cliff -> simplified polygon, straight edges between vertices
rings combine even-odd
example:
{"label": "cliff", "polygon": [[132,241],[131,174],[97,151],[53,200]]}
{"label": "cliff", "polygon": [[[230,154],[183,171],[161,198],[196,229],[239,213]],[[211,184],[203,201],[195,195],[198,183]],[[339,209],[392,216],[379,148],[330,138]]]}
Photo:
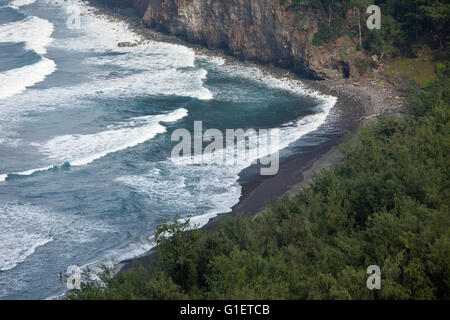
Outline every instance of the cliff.
{"label": "cliff", "polygon": [[335,79],[353,77],[359,77],[358,73],[352,62],[359,53],[354,51],[354,45],[348,37],[343,37],[323,47],[316,47],[311,44],[311,37],[317,30],[317,20],[314,12],[304,12],[300,15],[292,11],[288,11],[281,5],[279,0],[132,0],[144,24],[150,28],[177,36],[187,41],[204,45],[209,48],[223,49],[229,54],[242,59],[287,68],[301,75],[316,79]]}

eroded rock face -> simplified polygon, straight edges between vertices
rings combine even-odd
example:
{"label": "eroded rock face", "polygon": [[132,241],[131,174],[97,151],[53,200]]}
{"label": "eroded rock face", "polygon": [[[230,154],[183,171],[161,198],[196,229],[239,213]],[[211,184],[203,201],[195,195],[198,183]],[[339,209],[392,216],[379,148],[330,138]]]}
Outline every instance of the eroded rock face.
{"label": "eroded rock face", "polygon": [[350,61],[349,53],[342,53],[342,44],[330,44],[323,48],[314,47],[310,42],[311,36],[317,29],[316,23],[312,17],[312,13],[305,12],[302,17],[292,11],[287,11],[280,4],[278,0],[133,0],[135,6],[142,16],[143,23],[151,28],[178,36],[190,42],[203,44],[210,48],[218,48],[223,49],[232,55],[242,59],[271,64],[289,69],[299,74],[317,79],[329,78],[334,79],[356,76]]}

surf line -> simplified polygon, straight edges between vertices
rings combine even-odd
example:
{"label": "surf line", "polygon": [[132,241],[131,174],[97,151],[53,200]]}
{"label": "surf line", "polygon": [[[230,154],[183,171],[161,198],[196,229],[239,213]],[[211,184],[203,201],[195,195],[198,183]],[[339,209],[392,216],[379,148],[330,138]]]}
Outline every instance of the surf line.
{"label": "surf line", "polygon": [[34,173],[46,171],[53,170],[68,168],[71,166],[69,162],[65,162],[64,164],[60,165],[51,165],[46,167],[35,169],[31,169],[26,171],[18,172],[14,173],[0,174],[0,182],[6,182],[6,180],[12,176],[30,176],[34,174]]}
{"label": "surf line", "polygon": [[57,69],[56,63],[52,60],[45,57],[47,51],[47,47],[53,40],[52,36],[54,29],[54,25],[47,20],[39,18],[35,16],[29,16],[22,20],[9,23],[5,25],[0,25],[0,42],[12,42],[16,43],[25,42],[25,49],[34,51],[41,58],[38,62],[18,68],[8,70],[0,73],[0,100],[6,98],[13,96],[22,92],[40,82],[44,81],[48,75],[54,73]]}

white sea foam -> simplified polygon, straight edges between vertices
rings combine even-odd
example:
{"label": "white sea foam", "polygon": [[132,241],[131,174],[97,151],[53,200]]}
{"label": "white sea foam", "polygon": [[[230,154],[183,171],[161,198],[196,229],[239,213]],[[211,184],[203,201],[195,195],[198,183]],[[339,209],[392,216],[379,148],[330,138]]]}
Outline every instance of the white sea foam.
{"label": "white sea foam", "polygon": [[[76,37],[58,39],[53,42],[52,46],[63,49],[86,52],[86,51],[99,53],[110,52],[116,52],[123,53],[123,55],[105,56],[87,59],[86,63],[105,65],[112,63],[119,66],[127,68],[131,67],[135,69],[141,68],[148,70],[190,67],[194,67],[195,57],[194,51],[184,46],[173,44],[145,40],[139,35],[132,31],[126,23],[104,15],[97,13],[96,9],[78,0],[73,0],[69,2],[61,0],[48,0],[49,4],[56,4],[67,9],[75,7],[81,15],[80,28]],[[126,42],[139,44],[138,46],[132,47],[118,47],[119,42]]]}
{"label": "white sea foam", "polygon": [[[150,205],[161,204],[165,209],[170,202],[171,214],[179,214],[183,216],[203,214],[206,213],[212,217],[216,214],[228,211],[236,203],[240,196],[241,186],[237,183],[239,171],[230,166],[202,165],[175,165],[169,160],[148,164],[153,167],[146,175],[134,176],[124,176],[116,179],[117,182],[125,184],[137,192],[144,194]],[[196,224],[202,221],[195,221]]]}
{"label": "white sea foam", "polygon": [[[54,26],[47,20],[32,16],[20,21],[13,22],[5,25],[0,25],[0,42],[25,42],[25,49],[33,50],[38,54],[42,55],[46,53],[46,47],[50,44],[52,40],[51,36],[53,32]],[[0,73],[0,100],[17,94],[38,83],[43,81],[45,78],[56,70],[56,66],[55,62],[49,59],[42,57],[39,61],[34,64],[24,66],[20,68],[13,69]]]}
{"label": "white sea foam", "polygon": [[[315,111],[316,113],[282,125],[278,128],[280,133],[279,145],[274,145],[272,141],[270,144],[275,150],[258,150],[258,152],[248,152],[249,157],[238,157],[239,162],[231,170],[237,170],[238,172],[251,165],[253,161],[269,155],[274,152],[284,149],[292,143],[307,134],[316,130],[325,123],[328,116],[337,101],[336,97],[322,94],[314,90],[306,88],[301,81],[285,77],[283,78],[277,78],[271,75],[264,74],[261,70],[256,67],[242,67],[241,65],[233,64],[224,66],[213,60],[213,64],[220,66],[220,71],[229,74],[260,83],[269,88],[287,91],[300,97],[309,97],[314,99],[318,105]],[[200,155],[192,158],[183,157],[171,159],[177,164],[204,163],[214,163],[216,158],[212,155],[205,156]],[[248,148],[245,141],[241,141],[237,146],[237,152],[234,146],[223,150],[227,159],[234,158],[233,154],[244,154]],[[255,140],[255,134],[249,138]]]}
{"label": "white sea foam", "polygon": [[94,95],[108,97],[145,96],[173,95],[197,98],[201,100],[209,100],[213,98],[211,92],[207,89],[203,87],[203,81],[207,75],[207,71],[202,69],[197,70],[181,71],[174,69],[167,69],[163,70],[155,70],[129,76],[123,78],[119,77],[101,82],[94,86],[98,92],[93,92],[93,88],[89,89],[89,85],[83,86],[86,89],[85,96],[90,92],[92,97]]}
{"label": "white sea foam", "polygon": [[37,247],[42,246],[52,241],[51,230],[35,218],[43,214],[42,212],[29,210],[29,207],[9,205],[5,206],[3,204],[0,208],[0,224],[2,232],[0,234],[0,271],[10,270],[29,256],[34,253]]}
{"label": "white sea foam", "polygon": [[263,85],[270,88],[281,90],[303,97],[318,99],[321,104],[335,104],[336,98],[332,96],[323,94],[315,90],[307,88],[305,86],[301,81],[288,76],[282,77],[278,77],[265,73],[259,68],[255,66],[248,66],[244,67],[241,65],[236,63],[224,64],[218,64],[209,58],[201,57],[207,60],[213,68],[224,74],[246,79],[255,83]]}
{"label": "white sea foam", "polygon": [[[204,211],[202,215],[191,217],[191,223],[202,226],[219,213],[228,212],[239,200],[241,193],[241,187],[238,182],[240,172],[247,167],[255,160],[287,147],[293,142],[307,134],[318,129],[326,120],[328,113],[335,103],[331,100],[330,103],[322,105],[317,113],[287,124],[279,128],[280,136],[279,145],[271,145],[274,149],[248,153],[248,158],[238,158],[237,164],[215,163],[214,157],[206,157],[196,163],[204,163],[200,165],[192,165],[196,159],[186,158],[171,159],[152,164],[153,168],[146,175],[136,176],[126,176],[118,178],[117,181],[124,184],[145,195],[150,203],[169,203],[184,216],[199,213],[199,208]],[[244,154],[248,148],[244,141],[237,145],[237,152],[234,148],[225,148],[224,151],[227,156],[237,154]]]}
{"label": "white sea foam", "polygon": [[196,98],[203,100],[213,99],[212,93],[203,86],[203,80],[208,73],[202,69],[185,70],[167,69],[165,70],[149,70],[138,74],[110,76],[106,75],[97,75],[93,81],[73,86],[59,87],[38,90],[30,89],[20,95],[0,100],[0,120],[9,121],[4,125],[12,125],[11,121],[19,121],[28,112],[43,112],[67,108],[84,108],[90,106],[95,99],[102,98],[110,99],[143,96],[151,96],[172,95]]}
{"label": "white sea foam", "polygon": [[37,0],[15,0],[11,2],[10,1],[9,6],[10,6],[14,8],[19,8],[23,6],[29,5],[34,3]]}
{"label": "white sea foam", "polygon": [[[90,77],[87,82],[74,85],[57,86],[46,89],[37,89],[29,88],[37,81],[41,81],[57,67],[47,59],[38,64],[21,69],[12,70],[6,75],[0,75],[0,103],[0,121],[4,121],[1,136],[5,137],[28,112],[39,113],[66,108],[83,108],[93,105],[95,99],[125,98],[125,97],[171,95],[191,97],[206,100],[213,99],[213,94],[202,84],[207,75],[206,70],[195,67],[195,54],[193,50],[183,46],[151,41],[146,41],[135,47],[117,47],[118,42],[137,42],[142,40],[139,36],[132,32],[125,23],[112,20],[103,16],[94,14],[92,8],[75,1],[83,15],[80,30],[74,30],[75,36],[69,38],[57,39],[50,46],[70,51],[96,52],[96,56],[88,58],[81,62],[86,65],[98,65],[102,67],[85,75]],[[3,30],[4,38],[27,41],[27,46],[43,53],[51,40],[51,24],[39,18],[33,17],[10,25]],[[58,1],[58,5],[65,8],[73,2]],[[26,79],[18,83],[17,78]],[[55,4],[51,0],[48,5]],[[41,34],[35,34],[38,30]]]}
{"label": "white sea foam", "polygon": [[43,208],[37,207],[26,204],[8,203],[10,204],[0,204],[0,239],[0,271],[5,271],[10,270],[26,260],[30,256],[35,253],[37,248],[45,246],[52,242],[60,241],[64,238],[70,238],[70,243],[77,245],[96,240],[91,236],[95,232],[112,232],[114,229],[96,220],[88,222],[79,217],[73,217],[65,215],[63,220],[56,214]]}
{"label": "white sea foam", "polygon": [[[153,234],[141,242],[129,243],[119,248],[112,249],[107,252],[96,260],[80,267],[83,271],[88,266],[91,270],[98,271],[102,271],[97,267],[100,265],[105,265],[113,267],[115,263],[135,258],[146,254],[156,246],[155,237]],[[213,218],[218,214],[214,212],[209,212],[211,213],[180,219],[180,221],[187,221],[189,218],[190,225],[189,229],[199,228],[207,224],[211,218]],[[49,297],[50,300],[57,297]]]}
{"label": "white sea foam", "polygon": [[31,16],[24,19],[24,20],[12,22],[5,25],[0,25],[0,42],[26,42],[26,48],[34,51],[39,54],[46,54],[48,45],[53,41],[52,34],[55,26],[47,20],[32,16]]}
{"label": "white sea foam", "polygon": [[[206,75],[206,70],[186,70],[186,68],[195,68],[195,51],[184,46],[166,43],[144,40],[130,29],[126,23],[95,13],[95,9],[75,0],[70,6],[76,5],[81,16],[79,35],[68,39],[55,40],[52,46],[67,50],[73,50],[85,52],[109,53],[113,52],[122,54],[110,55],[106,54],[92,58],[86,59],[84,63],[104,66],[120,67],[126,70],[139,70],[142,71],[129,77],[122,75],[122,71],[116,71],[121,76],[109,81],[103,82],[93,86],[100,90],[105,94],[117,92],[129,91],[134,94],[155,94],[187,96],[203,99],[212,99],[212,93],[202,85]],[[134,47],[117,47],[120,42],[140,43]],[[58,2],[65,6],[64,1]]]}
{"label": "white sea foam", "polygon": [[9,176],[14,175],[28,176],[37,172],[50,170],[56,166],[61,166],[68,162],[72,166],[81,166],[86,165],[107,155],[116,152],[138,145],[152,139],[158,134],[164,133],[167,128],[160,123],[166,123],[175,122],[187,116],[187,109],[181,108],[166,114],[137,117],[98,133],[83,135],[66,135],[56,137],[43,144],[33,143],[33,146],[39,147],[40,151],[56,164],[41,168],[27,170],[20,172],[5,174],[0,174],[0,182],[5,182]]}
{"label": "white sea foam", "polygon": [[[170,160],[151,164],[154,168],[145,175],[141,176],[126,176],[115,179],[117,182],[122,183],[135,191],[145,195],[150,207],[159,204],[164,208],[168,208],[167,203],[170,203],[171,215],[178,214],[184,217],[181,221],[185,221],[189,217],[190,225],[190,229],[202,227],[211,219],[220,213],[227,212],[239,199],[241,192],[241,186],[237,183],[238,175],[234,176],[230,169],[225,167],[207,165],[197,166],[174,166]],[[145,251],[134,250],[135,257],[147,252],[155,245],[154,240],[154,236],[150,236],[146,245],[148,246]],[[128,254],[127,258],[133,257]]]}
{"label": "white sea foam", "polygon": [[5,174],[0,174],[0,182],[5,182],[8,177],[12,175],[27,176],[31,175],[35,173],[49,170],[55,167],[53,166],[49,166],[41,168],[33,169],[32,169],[20,172]]}
{"label": "white sea foam", "polygon": [[[170,159],[177,165],[198,163],[209,164],[216,164],[219,160],[219,165],[222,160],[235,159],[236,163],[229,169],[233,171],[237,170],[238,172],[251,165],[254,161],[270,155],[271,154],[284,149],[297,140],[305,135],[318,129],[325,121],[332,107],[334,106],[335,100],[331,100],[320,106],[316,114],[310,115],[283,125],[279,128],[273,128],[268,130],[269,136],[274,129],[279,129],[279,142],[271,141],[267,143],[267,147],[262,147],[249,150],[249,146],[245,139],[238,141],[237,146],[233,145],[221,150],[215,151],[211,154],[180,157]],[[252,131],[247,139],[250,141],[258,141],[258,131]],[[264,136],[260,136],[259,139],[264,139]],[[258,143],[266,143],[263,140]],[[224,163],[223,165],[229,166]]]}
{"label": "white sea foam", "polygon": [[116,45],[120,42],[126,42],[135,43],[141,41],[142,37],[131,31],[126,23],[97,13],[96,9],[79,0],[72,0],[68,1],[60,0],[44,0],[49,5],[56,6],[66,11],[68,17],[76,14],[80,18],[79,25],[74,31],[78,33],[76,37],[65,39],[56,40],[52,45],[59,48],[80,51],[88,51],[103,52],[108,50],[121,51],[128,51],[134,49],[125,47],[119,49]]}
{"label": "white sea foam", "polygon": [[[155,201],[171,203],[184,216],[192,214],[197,215],[191,218],[192,224],[202,226],[217,214],[230,211],[232,206],[238,202],[241,194],[241,187],[238,182],[240,172],[247,167],[255,160],[285,148],[305,135],[318,129],[325,124],[331,110],[337,101],[336,97],[323,95],[313,90],[306,89],[300,81],[286,78],[276,78],[269,75],[265,75],[257,68],[245,67],[234,65],[223,65],[219,59],[219,63],[212,61],[216,66],[220,66],[220,71],[260,83],[268,87],[287,91],[300,97],[308,96],[316,100],[317,105],[316,113],[285,124],[279,127],[280,138],[278,145],[272,145],[275,149],[256,152],[248,152],[249,158],[238,157],[239,161],[233,165],[225,163],[216,163],[215,158],[209,156],[202,159],[180,158],[172,159],[153,164],[156,167],[151,169],[148,174],[141,176],[126,176],[118,178],[118,182],[122,183],[147,196],[150,203],[155,203]],[[244,154],[248,148],[243,140],[237,147],[238,154]],[[224,149],[226,156],[234,155],[236,151],[234,147]],[[202,165],[192,165],[192,163],[202,163]],[[200,207],[203,213],[198,216]]]}
{"label": "white sea foam", "polygon": [[51,60],[43,57],[40,61],[34,64],[25,66],[20,68],[9,70],[3,73],[0,73],[0,99],[2,99],[15,95],[40,82],[44,80],[45,78],[56,70],[56,64]]}
{"label": "white sea foam", "polygon": [[158,134],[163,133],[167,130],[160,122],[172,122],[177,121],[187,115],[187,110],[182,108],[164,115],[147,116],[135,118],[129,121],[108,130],[93,134],[83,135],[68,135],[56,137],[40,146],[40,151],[50,159],[61,163],[68,162],[73,166],[79,166],[88,164],[111,153],[123,150],[138,145],[153,138]]}
{"label": "white sea foam", "polygon": [[[129,69],[129,68],[145,70],[159,70],[185,68],[195,66],[195,53],[187,47],[159,42],[149,41],[139,46],[126,49],[116,48],[122,54],[116,55],[103,55],[86,59],[84,63],[94,65],[113,65]],[[133,61],[129,60],[133,57]]]}

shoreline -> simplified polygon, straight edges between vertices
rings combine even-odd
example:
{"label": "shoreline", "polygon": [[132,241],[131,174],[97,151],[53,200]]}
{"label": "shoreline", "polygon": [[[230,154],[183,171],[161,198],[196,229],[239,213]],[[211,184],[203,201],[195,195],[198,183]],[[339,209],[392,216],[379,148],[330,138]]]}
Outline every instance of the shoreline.
{"label": "shoreline", "polygon": [[[343,156],[336,147],[342,142],[347,132],[355,133],[359,125],[365,125],[375,120],[377,115],[388,113],[400,114],[401,106],[400,91],[392,86],[381,86],[367,79],[356,82],[352,79],[332,80],[313,80],[303,79],[287,70],[272,66],[245,61],[229,56],[222,50],[211,50],[196,44],[188,43],[181,39],[149,29],[140,23],[140,19],[132,14],[134,9],[128,9],[106,8],[94,1],[90,1],[90,5],[97,10],[94,14],[98,14],[127,23],[132,31],[136,33],[146,40],[171,43],[185,46],[192,49],[197,56],[221,57],[228,63],[257,67],[264,75],[268,75],[278,78],[287,78],[301,81],[305,88],[318,92],[322,95],[330,95],[338,98],[330,113],[334,113],[336,130],[325,137],[325,141],[313,146],[302,147],[285,157],[280,159],[280,169],[277,175],[271,176],[262,176],[255,172],[260,168],[254,165],[240,171],[238,183],[242,186],[239,202],[232,207],[231,211],[218,214],[199,229],[207,231],[211,230],[218,226],[224,216],[235,216],[239,213],[245,217],[252,218],[264,211],[268,202],[274,198],[294,195],[311,181],[314,175],[340,161]],[[137,260],[144,267],[148,264],[148,260],[156,253],[156,246],[149,251],[132,259],[120,261],[118,273],[131,269]]]}

